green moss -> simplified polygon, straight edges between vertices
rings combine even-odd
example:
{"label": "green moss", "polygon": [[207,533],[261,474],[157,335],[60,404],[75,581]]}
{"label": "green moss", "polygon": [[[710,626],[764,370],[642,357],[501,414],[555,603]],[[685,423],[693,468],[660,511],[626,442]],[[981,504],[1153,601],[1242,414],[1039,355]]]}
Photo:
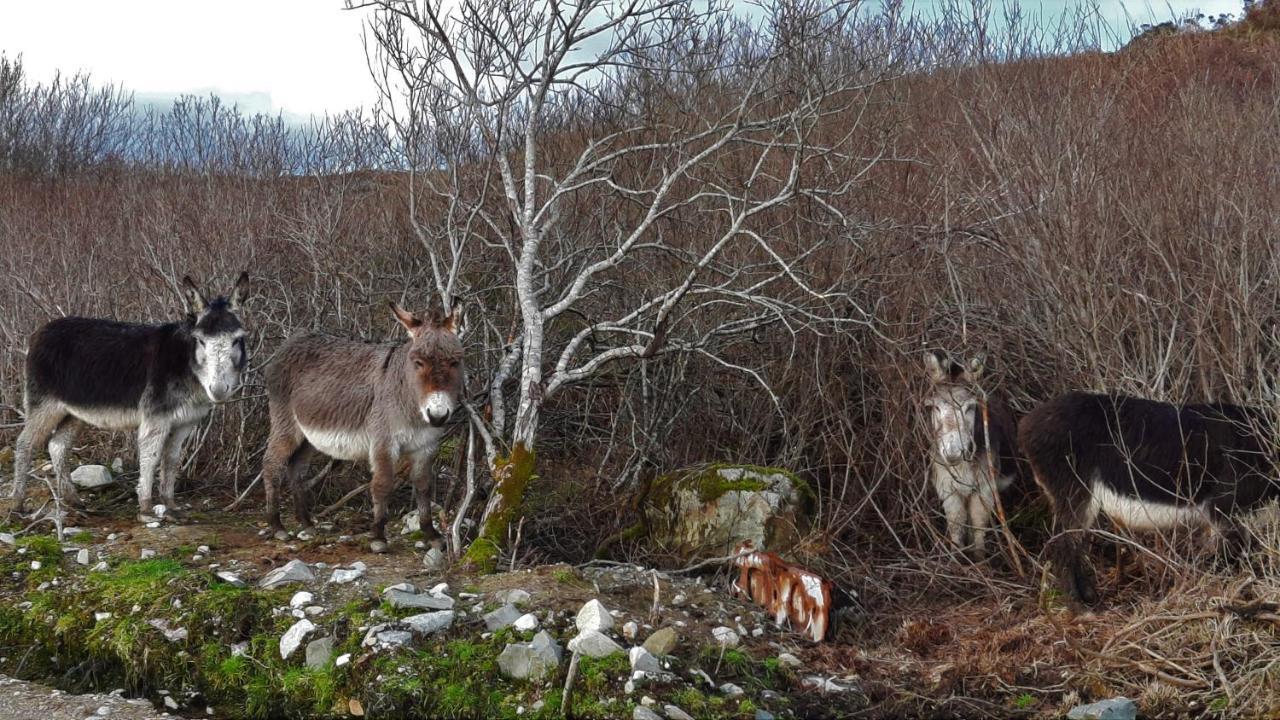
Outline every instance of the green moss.
{"label": "green moss", "polygon": [[497,461],[494,473],[495,481],[494,493],[498,499],[493,511],[488,515],[478,536],[469,547],[463,558],[465,564],[476,570],[487,573],[495,570],[503,540],[512,521],[519,515],[528,485],[535,480],[536,454],[522,443],[517,444],[509,456]]}

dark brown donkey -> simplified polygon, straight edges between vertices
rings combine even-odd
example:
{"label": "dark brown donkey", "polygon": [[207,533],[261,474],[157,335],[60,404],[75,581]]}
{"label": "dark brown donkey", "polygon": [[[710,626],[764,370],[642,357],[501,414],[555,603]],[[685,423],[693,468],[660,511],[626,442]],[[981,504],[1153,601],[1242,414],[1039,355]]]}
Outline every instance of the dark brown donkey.
{"label": "dark brown donkey", "polygon": [[1093,576],[1082,556],[1086,532],[1101,512],[1118,525],[1133,530],[1164,530],[1180,525],[1209,525],[1221,533],[1223,554],[1230,558],[1243,554],[1247,537],[1233,517],[1280,493],[1275,481],[1271,415],[1267,409],[1222,404],[1176,405],[1130,397],[1070,392],[1036,408],[1019,422],[1018,443],[1033,467],[1036,482],[1051,499],[1058,533],[1047,550],[1060,586],[1074,598],[1090,604],[1098,600]]}
{"label": "dark brown donkey", "polygon": [[314,451],[339,459],[370,462],[372,470],[371,493],[374,509],[371,550],[383,553],[387,548],[385,533],[388,498],[395,486],[395,468],[400,458],[409,458],[422,529],[434,546],[441,547],[442,539],[430,522],[432,463],[450,415],[460,405],[463,386],[463,348],[456,328],[457,308],[448,316],[436,310],[425,321],[394,304],[391,309],[410,337],[402,344],[372,344],[312,334],[289,339],[265,371],[272,431],[263,464],[268,519],[278,538],[286,538],[280,518],[277,498],[281,475],[287,474],[292,488],[296,518],[305,528],[312,525],[309,496],[300,475]]}

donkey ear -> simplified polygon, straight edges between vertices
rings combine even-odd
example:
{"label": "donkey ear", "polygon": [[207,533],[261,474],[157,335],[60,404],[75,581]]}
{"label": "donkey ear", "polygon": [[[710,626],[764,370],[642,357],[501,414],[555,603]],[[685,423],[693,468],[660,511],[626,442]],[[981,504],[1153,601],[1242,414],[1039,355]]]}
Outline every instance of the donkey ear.
{"label": "donkey ear", "polygon": [[985,354],[980,354],[970,359],[965,369],[965,375],[967,379],[972,382],[978,381],[982,376],[985,370]]}
{"label": "donkey ear", "polygon": [[247,297],[249,290],[249,277],[247,271],[242,271],[235,283],[229,295],[229,305],[231,310],[238,311]]}
{"label": "donkey ear", "polygon": [[396,318],[405,328],[411,337],[416,335],[423,324],[421,320],[417,316],[401,307],[399,304],[393,301],[388,301],[391,309]]}
{"label": "donkey ear", "polygon": [[451,299],[450,306],[450,312],[444,319],[441,326],[444,330],[455,334],[460,337],[464,335],[466,330],[465,316],[463,312],[463,305],[460,297],[455,296]]}
{"label": "donkey ear", "polygon": [[194,315],[198,315],[203,312],[208,307],[208,302],[189,275],[184,275],[181,282],[184,296],[187,303],[187,311]]}
{"label": "donkey ear", "polygon": [[946,358],[942,352],[937,350],[932,350],[924,352],[924,364],[930,378],[933,382],[941,382],[947,379],[948,375],[947,371],[944,365]]}

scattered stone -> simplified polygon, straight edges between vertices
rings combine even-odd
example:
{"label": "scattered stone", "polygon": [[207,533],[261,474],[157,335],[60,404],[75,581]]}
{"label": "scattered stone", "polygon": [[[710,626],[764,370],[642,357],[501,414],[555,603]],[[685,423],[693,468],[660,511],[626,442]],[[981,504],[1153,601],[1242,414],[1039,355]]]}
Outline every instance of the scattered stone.
{"label": "scattered stone", "polygon": [[629,651],[630,664],[633,672],[657,672],[661,671],[661,666],[657,658],[649,651],[643,647],[632,647]]}
{"label": "scattered stone", "polygon": [[362,642],[362,646],[369,647],[377,646],[394,647],[407,645],[412,642],[412,634],[408,631],[390,628],[387,624],[378,624],[369,629]]}
{"label": "scattered stone", "polygon": [[518,618],[513,624],[514,628],[520,631],[525,632],[536,630],[539,626],[539,621],[536,615],[532,613],[526,613]]}
{"label": "scattered stone", "polygon": [[624,649],[614,641],[599,631],[593,630],[587,630],[568,642],[568,650],[578,652],[587,657],[598,658],[606,657],[615,653],[622,653]]}
{"label": "scattered stone", "polygon": [[162,521],[168,511],[168,509],[165,505],[161,504],[157,504],[152,507],[154,517]]}
{"label": "scattered stone", "polygon": [[673,598],[671,602],[672,606],[676,607],[680,607],[687,603],[687,596],[682,592],[676,594]]}
{"label": "scattered stone", "polygon": [[36,571],[40,570],[42,567],[41,561],[35,560],[36,561],[31,561],[30,566],[31,570]]}
{"label": "scattered stone", "polygon": [[319,669],[325,667],[332,656],[333,650],[333,638],[329,637],[324,637],[312,641],[307,644],[305,652],[305,663],[307,668]]}
{"label": "scattered stone", "polygon": [[531,598],[530,593],[522,589],[512,589],[503,593],[499,593],[497,597],[502,602],[518,606],[528,603]]}
{"label": "scattered stone", "polygon": [[71,474],[71,480],[73,484],[81,488],[90,489],[102,487],[112,484],[113,480],[110,470],[102,465],[83,465],[74,469]]}
{"label": "scattered stone", "polygon": [[1074,707],[1068,713],[1069,720],[1134,720],[1137,716],[1137,707],[1134,701],[1122,696],[1089,704]]}
{"label": "scattered stone", "polygon": [[766,710],[757,708],[754,716],[755,720],[775,720],[775,716],[771,713]]}
{"label": "scattered stone", "polygon": [[400,534],[405,535],[421,531],[420,513],[415,509],[402,517],[403,528]]}
{"label": "scattered stone", "polygon": [[296,651],[308,634],[316,630],[316,625],[306,618],[298,621],[286,631],[280,640],[279,645],[281,657],[286,660]]}
{"label": "scattered stone", "polygon": [[211,550],[209,546],[205,545],[201,545],[197,547],[197,552],[206,555],[210,554]]}
{"label": "scattered stone", "polygon": [[662,716],[642,704],[635,707],[632,716],[632,720],[663,720]]}
{"label": "scattered stone", "polygon": [[313,605],[305,608],[304,611],[304,615],[310,617],[315,617],[325,613],[325,608],[321,606]]}
{"label": "scattered stone", "polygon": [[245,641],[235,643],[231,647],[231,655],[234,657],[241,657],[247,655],[249,648],[249,642]]}
{"label": "scattered stone", "polygon": [[664,627],[654,632],[643,642],[643,647],[652,654],[659,657],[671,655],[677,645],[679,637],[677,632],[672,627]]}
{"label": "scattered stone", "polygon": [[145,527],[151,529],[155,529],[160,527],[161,523],[157,521],[146,522]]}
{"label": "scattered stone", "polygon": [[447,593],[449,589],[448,583],[442,582],[432,587],[428,592],[432,595],[443,595]]}
{"label": "scattered stone", "polygon": [[383,590],[383,594],[385,595],[394,591],[397,591],[405,593],[414,594],[417,592],[415,587],[413,584],[406,582],[402,582],[387,587]]}
{"label": "scattered stone", "polygon": [[433,634],[451,626],[455,617],[455,612],[448,610],[413,615],[402,620],[416,633],[424,636]]}
{"label": "scattered stone", "polygon": [[382,554],[388,552],[388,546],[386,542],[382,540],[372,540],[370,543],[370,551],[376,554]]}
{"label": "scattered stone", "polygon": [[296,538],[300,541],[304,542],[309,541],[314,537],[310,531],[304,529],[300,531],[296,534]]}
{"label": "scattered stone", "polygon": [[802,661],[793,654],[784,652],[779,654],[777,659],[778,659],[780,663],[789,667],[798,667],[802,665]]}
{"label": "scattered stone", "polygon": [[273,570],[263,577],[259,584],[261,588],[272,589],[293,582],[301,582],[305,583],[314,581],[315,577],[308,566],[300,560],[294,558],[284,565]]}
{"label": "scattered stone", "polygon": [[94,612],[95,622],[101,622],[109,619],[113,616],[111,612]]}
{"label": "scattered stone", "polygon": [[335,569],[329,581],[329,582],[339,584],[347,584],[355,581],[363,577],[367,569],[364,563],[360,561],[356,561],[351,565],[350,569]]}
{"label": "scattered stone", "polygon": [[350,663],[351,657],[351,653],[346,653],[341,655],[336,659],[334,663],[335,667],[341,667]]}
{"label": "scattered stone", "polygon": [[165,695],[163,702],[166,707],[172,710],[177,710],[179,707],[179,705],[175,699],[170,695]]}
{"label": "scattered stone", "polygon": [[738,646],[740,642],[740,638],[737,632],[730,628],[725,626],[720,626],[713,629],[712,633],[717,643],[723,647],[730,648],[734,648]]}
{"label": "scattered stone", "polygon": [[6,533],[0,533],[0,543],[12,546],[16,544],[16,537],[11,533],[4,532]]}
{"label": "scattered stone", "polygon": [[498,658],[498,664],[501,671],[505,676],[517,679],[540,679],[558,666],[561,659],[561,649],[552,637],[544,631],[537,634],[530,643],[514,643],[508,644]]}
{"label": "scattered stone", "polygon": [[825,678],[818,676],[809,676],[801,679],[801,685],[807,688],[818,690],[823,693],[835,693],[860,692],[861,688],[855,683],[835,678]]}
{"label": "scattered stone", "polygon": [[156,555],[156,551],[152,549],[147,548],[143,548],[140,552],[140,560],[146,560],[154,558]]}
{"label": "scattered stone", "polygon": [[597,598],[585,603],[576,616],[576,625],[581,634],[589,631],[604,632],[612,629],[614,622],[611,614]]}
{"label": "scattered stone", "polygon": [[248,585],[239,576],[232,572],[228,571],[220,571],[216,573],[216,577],[236,588],[244,588]]}
{"label": "scattered stone", "polygon": [[91,571],[96,572],[101,572],[105,571],[109,569],[109,564],[105,561],[101,561],[91,568]]}
{"label": "scattered stone", "polygon": [[739,686],[733,683],[727,682],[719,686],[719,691],[726,696],[730,698],[739,698],[745,696],[745,691]]}
{"label": "scattered stone", "polygon": [[521,617],[521,613],[511,604],[505,604],[497,609],[485,614],[483,617],[486,627],[490,631],[495,631],[513,624]]}
{"label": "scattered stone", "polygon": [[166,620],[162,619],[153,619],[148,621],[149,625],[162,633],[169,642],[185,642],[188,638],[188,630],[182,627],[172,628]]}
{"label": "scattered stone", "polygon": [[79,565],[86,566],[90,563],[90,554],[88,549],[80,549],[76,555],[76,561]]}
{"label": "scattered stone", "polygon": [[677,706],[669,704],[665,704],[663,709],[665,715],[668,720],[694,720],[694,718]]}
{"label": "scattered stone", "polygon": [[305,606],[312,602],[314,596],[311,592],[305,591],[299,591],[292,597],[289,604],[291,608],[297,609]]}
{"label": "scattered stone", "polygon": [[634,642],[639,632],[639,626],[633,621],[628,621],[623,625],[622,630],[623,637],[629,642]]}
{"label": "scattered stone", "polygon": [[398,589],[388,588],[384,593],[384,597],[393,607],[438,610],[448,610],[453,608],[455,603],[453,599],[443,595],[418,594]]}

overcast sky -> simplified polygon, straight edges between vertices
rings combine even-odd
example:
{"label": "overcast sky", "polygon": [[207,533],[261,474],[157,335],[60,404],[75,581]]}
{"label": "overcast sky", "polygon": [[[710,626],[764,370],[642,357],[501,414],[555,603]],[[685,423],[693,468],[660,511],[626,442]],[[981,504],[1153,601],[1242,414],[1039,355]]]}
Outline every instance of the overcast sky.
{"label": "overcast sky", "polygon": [[[21,54],[27,69],[36,79],[46,79],[54,70],[90,72],[97,80],[120,83],[143,99],[163,100],[178,94],[215,92],[249,112],[287,112],[291,117],[339,111],[373,103],[373,91],[360,38],[362,13],[342,10],[342,0],[220,0],[211,3],[188,0],[0,0],[0,50],[11,56]],[[1105,15],[1118,27],[1125,27],[1125,9],[1136,23],[1166,19],[1195,10],[1211,14],[1240,11],[1240,0],[1170,0],[1158,3],[1100,0]],[[1028,10],[1048,14],[1059,13],[1069,0],[1022,0]],[[926,10],[934,0],[914,0],[917,8]]]}

